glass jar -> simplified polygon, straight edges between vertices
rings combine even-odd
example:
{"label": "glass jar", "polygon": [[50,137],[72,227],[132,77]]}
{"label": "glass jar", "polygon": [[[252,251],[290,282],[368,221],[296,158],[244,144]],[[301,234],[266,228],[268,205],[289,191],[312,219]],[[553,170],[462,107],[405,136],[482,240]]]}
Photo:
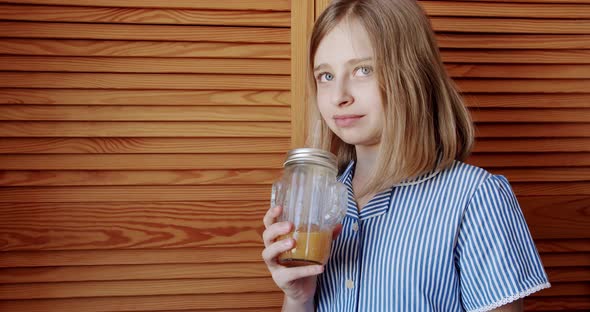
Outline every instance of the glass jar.
{"label": "glass jar", "polygon": [[334,227],[345,217],[347,206],[347,193],[346,186],[337,180],[337,167],[336,156],[329,152],[320,149],[308,148],[300,148],[289,151],[284,166],[283,176],[273,184],[271,199],[271,207],[281,206],[283,210],[277,221],[288,221],[294,224],[294,231],[278,239],[294,238],[296,247],[279,255],[278,262],[283,265],[291,267],[313,264],[325,264],[329,258]]}

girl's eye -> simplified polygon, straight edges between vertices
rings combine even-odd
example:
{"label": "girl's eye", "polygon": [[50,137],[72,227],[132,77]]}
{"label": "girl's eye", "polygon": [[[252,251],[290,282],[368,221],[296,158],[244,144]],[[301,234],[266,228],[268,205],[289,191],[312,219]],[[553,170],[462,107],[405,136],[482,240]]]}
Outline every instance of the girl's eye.
{"label": "girl's eye", "polygon": [[323,72],[325,73],[321,73],[318,75],[318,79],[321,83],[322,82],[330,81],[334,79],[334,77],[331,73]]}
{"label": "girl's eye", "polygon": [[357,73],[363,76],[367,76],[371,74],[373,72],[373,68],[370,66],[360,66],[362,67],[358,67],[355,71],[355,73]]}

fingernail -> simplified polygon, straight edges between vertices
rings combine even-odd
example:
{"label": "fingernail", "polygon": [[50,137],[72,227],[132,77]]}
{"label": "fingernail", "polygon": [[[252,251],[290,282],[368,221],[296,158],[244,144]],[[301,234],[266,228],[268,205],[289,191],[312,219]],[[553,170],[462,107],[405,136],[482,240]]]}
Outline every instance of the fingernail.
{"label": "fingernail", "polygon": [[288,247],[292,246],[293,242],[292,239],[286,239],[285,243],[284,243],[286,247]]}

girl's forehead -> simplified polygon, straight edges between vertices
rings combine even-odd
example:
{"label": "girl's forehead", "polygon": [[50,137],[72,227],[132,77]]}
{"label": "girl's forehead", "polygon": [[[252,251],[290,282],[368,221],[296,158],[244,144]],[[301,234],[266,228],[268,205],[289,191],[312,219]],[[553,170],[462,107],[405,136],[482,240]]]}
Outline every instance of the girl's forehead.
{"label": "girl's forehead", "polygon": [[320,42],[314,58],[314,66],[321,64],[337,65],[345,63],[352,59],[361,59],[368,58],[373,56],[373,50],[369,35],[361,23],[354,19],[347,19],[339,23],[326,34],[326,35]]}

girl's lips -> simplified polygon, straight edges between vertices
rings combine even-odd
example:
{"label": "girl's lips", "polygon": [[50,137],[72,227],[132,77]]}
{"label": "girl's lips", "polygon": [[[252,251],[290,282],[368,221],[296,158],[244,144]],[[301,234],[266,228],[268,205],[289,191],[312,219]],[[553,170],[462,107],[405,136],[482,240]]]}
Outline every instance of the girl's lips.
{"label": "girl's lips", "polygon": [[334,116],[334,118],[335,122],[338,127],[348,127],[352,126],[363,117],[365,117],[362,115],[344,115],[340,116]]}

